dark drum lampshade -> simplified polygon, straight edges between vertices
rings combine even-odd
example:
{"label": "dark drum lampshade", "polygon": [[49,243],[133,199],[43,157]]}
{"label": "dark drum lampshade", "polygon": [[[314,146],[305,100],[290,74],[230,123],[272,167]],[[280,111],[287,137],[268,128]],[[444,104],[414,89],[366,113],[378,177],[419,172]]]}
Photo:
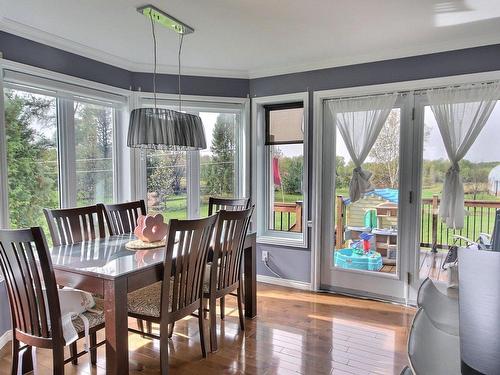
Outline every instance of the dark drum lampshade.
{"label": "dark drum lampshade", "polygon": [[130,119],[127,144],[130,147],[179,151],[190,151],[206,149],[206,141],[201,117],[191,114],[163,108],[139,108],[132,111],[130,115]]}

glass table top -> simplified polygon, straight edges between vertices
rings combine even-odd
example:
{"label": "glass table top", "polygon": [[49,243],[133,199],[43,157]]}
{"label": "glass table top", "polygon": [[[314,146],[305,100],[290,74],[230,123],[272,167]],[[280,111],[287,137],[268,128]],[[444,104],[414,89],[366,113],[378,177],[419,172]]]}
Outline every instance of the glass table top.
{"label": "glass table top", "polygon": [[125,247],[126,243],[137,238],[132,234],[125,234],[105,238],[101,238],[90,241],[67,245],[55,246],[50,249],[53,266],[58,269],[65,269],[94,274],[108,278],[114,278],[164,261],[165,247],[141,250],[130,250]]}

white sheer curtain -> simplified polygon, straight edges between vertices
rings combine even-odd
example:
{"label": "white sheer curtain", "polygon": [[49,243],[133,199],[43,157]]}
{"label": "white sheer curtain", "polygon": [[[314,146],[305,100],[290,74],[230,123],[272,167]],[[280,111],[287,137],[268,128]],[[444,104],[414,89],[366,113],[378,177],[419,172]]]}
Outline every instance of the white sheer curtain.
{"label": "white sheer curtain", "polygon": [[481,85],[467,86],[457,88],[450,88],[430,90],[427,95],[444,143],[447,154],[452,165],[446,173],[439,213],[441,217],[448,227],[458,229],[463,228],[465,215],[464,202],[464,190],[459,168],[459,161],[463,159],[486,123],[497,101],[500,97],[500,86],[496,84],[485,84]]}
{"label": "white sheer curtain", "polygon": [[362,165],[368,156],[395,103],[397,97],[397,93],[380,95],[350,99],[343,99],[333,100],[328,103],[334,120],[344,141],[351,158],[356,166],[353,172],[349,188],[349,194],[352,202],[359,200],[362,194],[373,189],[370,180],[372,173],[362,169]]}

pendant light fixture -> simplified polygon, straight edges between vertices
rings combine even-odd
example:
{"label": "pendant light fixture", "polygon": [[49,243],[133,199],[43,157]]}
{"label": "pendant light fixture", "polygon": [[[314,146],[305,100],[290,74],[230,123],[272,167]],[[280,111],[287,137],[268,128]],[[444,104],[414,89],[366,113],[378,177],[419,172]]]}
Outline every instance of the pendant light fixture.
{"label": "pendant light fixture", "polygon": [[[150,19],[154,49],[153,91],[154,99],[154,107],[134,109],[130,114],[130,118],[127,145],[136,148],[169,150],[174,151],[190,151],[206,149],[206,141],[202,121],[199,116],[182,112],[181,81],[181,53],[184,34],[194,33],[194,29],[150,4],[136,9],[137,11]],[[155,29],[155,22],[160,24],[174,31],[179,34],[178,67],[178,83],[179,111],[157,107],[156,79],[157,63],[157,47]]]}

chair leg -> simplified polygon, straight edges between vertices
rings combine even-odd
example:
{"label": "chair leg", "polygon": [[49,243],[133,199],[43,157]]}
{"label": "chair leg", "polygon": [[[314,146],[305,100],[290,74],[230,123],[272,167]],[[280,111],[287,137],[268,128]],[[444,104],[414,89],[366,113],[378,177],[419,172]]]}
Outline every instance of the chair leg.
{"label": "chair leg", "polygon": [[144,325],[143,320],[139,319],[136,319],[137,324],[138,328],[141,332],[144,332]]}
{"label": "chair leg", "polygon": [[[27,346],[23,349],[18,351],[18,359],[19,357],[18,370],[20,366],[21,373],[27,373],[32,372],[34,368],[33,353],[33,349],[31,346]],[[19,343],[18,341],[18,345],[20,345]]]}
{"label": "chair leg", "polygon": [[53,361],[53,374],[56,375],[63,375],[64,373],[64,347],[58,345],[52,349]]}
{"label": "chair leg", "polygon": [[225,297],[221,297],[220,302],[220,311],[221,319],[224,320],[225,304]]}
{"label": "chair leg", "polygon": [[240,285],[237,290],[237,296],[238,310],[240,326],[241,330],[244,331],[245,329],[245,321],[243,309],[243,291],[240,283]]}
{"label": "chair leg", "polygon": [[204,319],[207,319],[208,317],[208,299],[204,298],[203,301],[203,313]]}
{"label": "chair leg", "polygon": [[214,352],[218,350],[217,340],[216,323],[216,302],[215,298],[211,299],[210,298],[209,309],[209,314],[210,318],[209,322],[210,326],[210,340],[211,352]]}
{"label": "chair leg", "polygon": [[[167,332],[163,332],[163,328],[161,324],[160,327],[160,368],[161,372],[159,372],[163,375],[168,375],[169,371],[169,347],[168,336]],[[166,327],[167,329],[168,331],[168,327]]]}
{"label": "chair leg", "polygon": [[70,345],[70,356],[73,358],[71,362],[74,365],[78,365],[78,358],[75,356],[78,354],[77,345],[76,341],[71,344]]}
{"label": "chair leg", "polygon": [[172,322],[169,326],[169,333],[168,337],[171,338],[172,338],[172,334],[173,336],[175,322]]}
{"label": "chair leg", "polygon": [[12,340],[12,355],[11,370],[11,374],[14,375],[18,375],[19,357],[20,350],[19,352],[20,345],[19,341],[14,338]]}
{"label": "chair leg", "polygon": [[152,332],[152,322],[148,321],[146,321],[146,329],[147,333],[151,334]]}
{"label": "chair leg", "polygon": [[204,321],[202,308],[202,304],[200,301],[200,307],[198,313],[199,330],[200,336],[200,341],[201,345],[202,355],[205,359],[207,356],[206,347],[205,334]]}
{"label": "chair leg", "polygon": [[[96,365],[97,359],[97,348],[95,348],[90,350],[90,354],[91,362],[92,365]],[[97,343],[97,336],[96,332],[90,334],[90,346],[92,347],[96,345]]]}

